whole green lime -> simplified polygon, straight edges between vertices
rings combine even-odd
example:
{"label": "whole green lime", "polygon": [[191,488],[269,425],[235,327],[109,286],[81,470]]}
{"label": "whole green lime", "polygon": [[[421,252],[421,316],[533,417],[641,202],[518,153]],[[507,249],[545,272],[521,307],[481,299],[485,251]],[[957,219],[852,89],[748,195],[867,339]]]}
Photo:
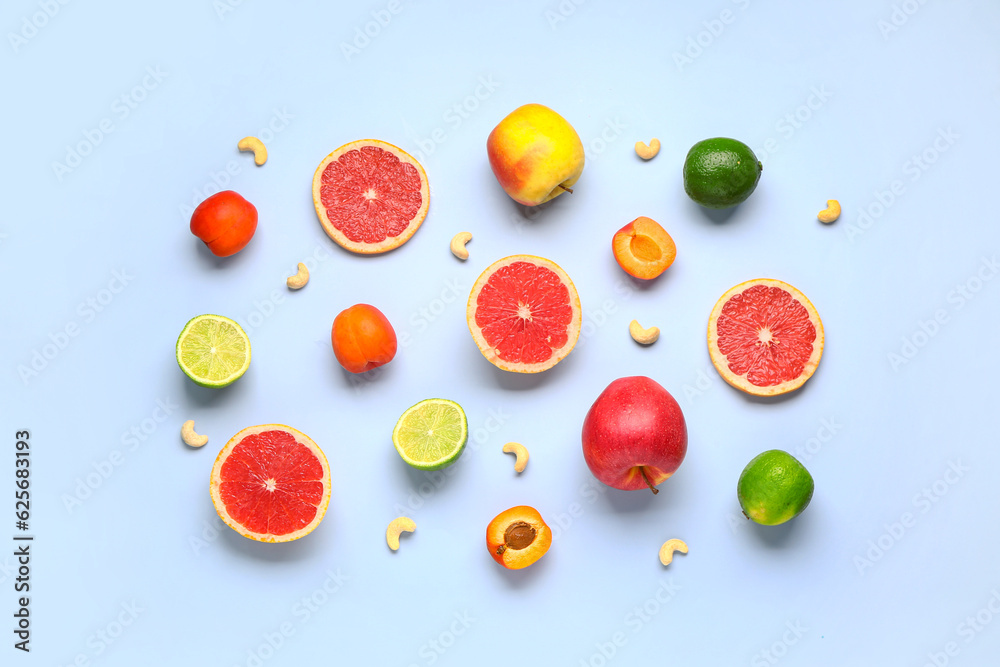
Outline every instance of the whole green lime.
{"label": "whole green lime", "polygon": [[697,203],[708,208],[720,209],[732,207],[746,200],[755,189],[763,167],[753,152],[745,143],[729,138],[713,138],[698,142],[688,151],[683,168],[684,188],[689,197]]}
{"label": "whole green lime", "polygon": [[737,490],[738,498],[744,514],[756,523],[764,525],[779,525],[797,516],[808,506],[814,491],[814,483],[810,474],[800,462],[788,453],[780,450],[770,450],[757,455],[745,468],[739,478]]}

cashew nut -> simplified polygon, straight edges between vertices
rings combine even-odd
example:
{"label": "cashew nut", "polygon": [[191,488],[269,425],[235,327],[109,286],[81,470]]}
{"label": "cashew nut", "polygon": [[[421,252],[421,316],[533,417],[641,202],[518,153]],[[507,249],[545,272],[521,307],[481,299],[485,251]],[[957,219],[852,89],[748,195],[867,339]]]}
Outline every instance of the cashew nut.
{"label": "cashew nut", "polygon": [[309,280],[309,271],[305,264],[301,262],[297,264],[297,273],[294,275],[287,278],[286,283],[290,289],[297,290],[305,286]]}
{"label": "cashew nut", "polygon": [[688,553],[688,545],[683,541],[677,538],[666,541],[661,547],[659,553],[660,562],[665,566],[669,565],[672,562],[673,554],[676,551],[686,554]]}
{"label": "cashew nut", "polygon": [[183,423],[181,430],[181,435],[184,442],[188,445],[194,447],[203,447],[209,440],[208,436],[197,434],[194,430],[194,420],[188,420]]}
{"label": "cashew nut", "polygon": [[831,223],[837,220],[841,213],[841,208],[839,202],[836,200],[827,200],[827,209],[819,212],[817,216],[820,221],[827,224]]}
{"label": "cashew nut", "polygon": [[636,142],[635,146],[635,150],[638,156],[644,160],[648,160],[656,156],[660,149],[660,142],[657,138],[653,138],[648,146],[643,141]]}
{"label": "cashew nut", "polygon": [[653,343],[658,339],[660,332],[659,328],[654,326],[647,329],[640,326],[637,320],[632,320],[629,326],[629,331],[632,338],[637,342],[644,345],[649,345]]}
{"label": "cashew nut", "polygon": [[402,532],[413,532],[416,528],[415,522],[411,519],[402,515],[393,520],[388,526],[386,532],[386,540],[390,549],[394,551],[398,550],[399,546],[399,537]]}
{"label": "cashew nut", "polygon": [[240,151],[252,151],[254,154],[254,160],[256,165],[261,166],[266,162],[268,156],[266,147],[260,139],[252,136],[249,136],[242,139],[238,142],[238,147]]}
{"label": "cashew nut", "polygon": [[514,468],[517,473],[522,473],[525,469],[529,459],[529,453],[526,447],[516,442],[508,442],[503,447],[503,453],[512,453],[516,455],[516,459]]}
{"label": "cashew nut", "polygon": [[453,237],[450,244],[450,250],[458,259],[465,261],[469,256],[468,250],[464,246],[472,239],[472,234],[469,232],[460,232]]}

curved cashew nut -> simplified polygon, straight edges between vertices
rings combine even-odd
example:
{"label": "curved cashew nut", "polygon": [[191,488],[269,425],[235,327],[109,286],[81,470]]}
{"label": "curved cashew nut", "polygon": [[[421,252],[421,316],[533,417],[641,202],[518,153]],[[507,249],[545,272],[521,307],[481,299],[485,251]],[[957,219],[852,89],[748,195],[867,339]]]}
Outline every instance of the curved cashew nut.
{"label": "curved cashew nut", "polygon": [[464,246],[472,239],[472,234],[469,232],[460,232],[453,237],[450,244],[450,250],[458,259],[465,261],[469,256],[468,250]]}
{"label": "curved cashew nut", "polygon": [[632,320],[629,326],[629,331],[632,338],[637,342],[644,345],[649,345],[653,343],[658,339],[660,332],[659,328],[654,326],[647,329],[640,326],[637,320]]}
{"label": "curved cashew nut", "polygon": [[503,447],[503,453],[512,453],[516,455],[515,466],[515,471],[518,473],[522,473],[525,469],[529,459],[529,453],[526,447],[516,442],[508,442]]}
{"label": "curved cashew nut", "polygon": [[647,161],[657,155],[660,149],[660,142],[657,138],[653,138],[648,146],[643,141],[636,142],[635,147],[635,151],[639,157]]}
{"label": "curved cashew nut", "polygon": [[659,558],[662,564],[666,566],[672,562],[673,554],[676,551],[686,554],[688,553],[688,547],[686,543],[679,539],[670,539],[661,546],[659,553]]}
{"label": "curved cashew nut", "polygon": [[839,202],[836,200],[827,200],[827,209],[819,212],[817,218],[822,222],[826,224],[832,223],[838,219],[841,213],[841,208]]}
{"label": "curved cashew nut", "polygon": [[268,156],[266,147],[260,139],[252,136],[249,136],[242,139],[238,142],[238,147],[240,151],[252,151],[254,154],[254,160],[256,165],[261,166],[266,162]]}
{"label": "curved cashew nut", "polygon": [[194,447],[201,447],[208,443],[209,438],[205,435],[200,435],[194,431],[194,420],[188,420],[183,423],[181,430],[181,435],[184,442],[188,445]]}
{"label": "curved cashew nut", "polygon": [[387,544],[391,550],[396,551],[399,547],[399,537],[402,532],[413,532],[416,528],[415,522],[411,519],[402,515],[389,523],[386,532],[386,538]]}
{"label": "curved cashew nut", "polygon": [[287,278],[286,283],[290,289],[297,290],[305,286],[309,280],[309,271],[305,264],[301,262],[297,264],[297,273],[294,275]]}

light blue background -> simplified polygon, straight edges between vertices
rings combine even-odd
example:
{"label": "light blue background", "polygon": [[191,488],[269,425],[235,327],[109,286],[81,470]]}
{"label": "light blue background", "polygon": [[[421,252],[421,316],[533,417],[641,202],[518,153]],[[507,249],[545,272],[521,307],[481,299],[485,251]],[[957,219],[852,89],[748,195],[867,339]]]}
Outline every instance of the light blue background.
{"label": "light blue background", "polygon": [[[1,535],[13,532],[13,431],[29,427],[33,445],[33,653],[16,652],[5,624],[4,664],[79,664],[306,665],[695,664],[920,665],[951,648],[951,664],[986,665],[1000,652],[1000,621],[988,610],[968,625],[999,589],[996,395],[999,280],[983,280],[1000,245],[994,200],[1000,102],[1000,7],[974,2],[706,3],[609,2],[400,3],[271,2],[69,3],[32,33],[37,0],[15,0],[3,10],[5,214],[0,225],[3,479]],[[253,544],[218,523],[207,490],[216,451],[241,427],[286,422],[313,436],[330,458],[334,492],[325,521],[310,537],[285,545]],[[787,280],[809,295],[825,322],[827,343],[820,369],[802,390],[779,401],[754,400],[728,387],[711,367],[704,340],[707,315],[720,294],[739,281],[765,276]],[[578,348],[554,370],[534,378],[505,374],[484,361],[466,330],[464,303],[475,277],[492,261],[512,253],[537,253],[561,263],[579,287],[587,324]],[[432,187],[430,214],[410,243],[371,259],[344,253],[322,233],[309,195],[313,169],[336,146],[361,137],[381,138],[422,156]],[[659,495],[609,490],[595,482],[581,457],[579,431],[589,405],[613,378],[647,373],[675,394],[691,432],[688,459]],[[552,105],[576,127],[588,149],[587,165],[575,193],[530,216],[499,189],[485,159],[485,136],[504,115],[527,101]],[[689,145],[711,136],[737,136],[766,162],[758,191],[730,215],[709,215],[686,198],[679,173]],[[806,514],[783,528],[759,528],[739,519],[735,482],[748,459],[770,447],[797,452],[815,477],[817,492]],[[390,430],[403,409],[429,395],[453,398],[466,407],[472,433],[468,450],[443,479],[408,470],[391,448]],[[175,367],[174,340],[187,319],[204,311],[230,315],[246,325],[255,353],[246,377],[221,392],[196,388]],[[335,365],[328,334],[335,313],[357,301],[377,304],[408,342],[385,371],[357,383]],[[189,207],[214,190],[213,177],[247,196],[261,213],[256,238],[238,257],[216,261],[187,230]],[[485,525],[500,510],[521,503],[536,506],[558,533],[548,556],[525,572],[502,571],[483,547]],[[659,281],[639,288],[616,266],[609,248],[612,233],[640,214],[659,220],[677,241],[679,259]],[[67,174],[53,167],[104,120],[111,132]],[[235,142],[270,125],[269,162],[257,169]],[[384,525],[403,512],[419,524],[395,554],[384,546]],[[9,557],[0,556],[0,609],[9,624],[15,598]],[[655,553],[671,536],[686,539],[692,551],[664,570]],[[631,319],[663,329],[659,343],[641,349],[626,334]],[[520,478],[500,446],[513,439],[529,446],[532,462]],[[189,417],[212,440],[200,451],[181,444],[178,427]],[[313,279],[301,293],[288,292],[283,279],[310,257]],[[449,255],[447,242],[461,229],[474,234],[466,264]],[[841,200],[845,215],[830,227],[814,219],[829,197]],[[656,136],[663,150],[648,164],[635,157],[633,143]],[[40,372],[21,378],[37,351]],[[342,42],[364,46],[345,56]]]}

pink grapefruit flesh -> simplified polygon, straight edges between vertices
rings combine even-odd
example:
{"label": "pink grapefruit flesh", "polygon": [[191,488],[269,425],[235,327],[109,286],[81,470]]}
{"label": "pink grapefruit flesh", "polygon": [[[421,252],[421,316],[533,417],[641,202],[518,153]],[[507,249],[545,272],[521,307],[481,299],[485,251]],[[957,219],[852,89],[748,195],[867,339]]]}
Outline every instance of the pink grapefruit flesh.
{"label": "pink grapefruit flesh", "polygon": [[363,254],[376,254],[391,250],[405,243],[421,225],[428,211],[430,193],[426,174],[420,163],[400,148],[383,141],[367,139],[352,142],[340,147],[325,158],[315,171],[313,182],[313,198],[318,217],[326,233],[338,244],[351,251]]}
{"label": "pink grapefruit flesh", "polygon": [[578,294],[568,275],[556,264],[548,259],[527,255],[516,255],[499,260],[487,268],[474,285],[467,307],[467,321],[473,337],[482,354],[492,363],[503,370],[524,373],[535,373],[549,369],[563,359],[574,347],[578,339],[581,326],[581,308]]}
{"label": "pink grapefruit flesh", "polygon": [[778,395],[797,389],[815,373],[823,351],[824,341],[823,326],[815,307],[799,290],[782,281],[770,279],[756,279],[739,284],[725,293],[716,304],[709,318],[708,343],[712,363],[729,384],[747,393],[762,396]]}
{"label": "pink grapefruit flesh", "polygon": [[218,455],[212,472],[210,488],[212,499],[218,513],[225,523],[245,537],[262,542],[286,542],[305,536],[322,521],[330,499],[330,472],[326,456],[308,436],[292,428],[277,423],[245,428],[234,436]]}

